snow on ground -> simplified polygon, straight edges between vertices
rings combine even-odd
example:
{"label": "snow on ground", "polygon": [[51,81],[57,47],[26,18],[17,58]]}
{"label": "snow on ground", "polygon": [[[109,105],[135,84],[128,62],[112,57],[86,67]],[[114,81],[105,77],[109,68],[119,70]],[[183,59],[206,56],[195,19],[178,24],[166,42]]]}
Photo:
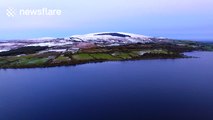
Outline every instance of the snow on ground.
{"label": "snow on ground", "polygon": [[58,46],[62,46],[70,44],[73,44],[73,42],[45,42],[43,43],[37,43],[26,45],[29,46],[46,46],[51,47]]}
{"label": "snow on ground", "polygon": [[[6,51],[23,47],[36,46],[41,46],[41,47],[45,46],[59,48],[66,47],[64,48],[69,47],[69,49],[75,47],[79,48],[83,47],[90,47],[96,45],[119,46],[119,45],[135,43],[145,43],[154,42],[154,40],[150,38],[152,38],[152,37],[136,34],[121,32],[101,32],[97,33],[93,33],[82,35],[74,35],[70,37],[60,38],[46,37],[40,38],[36,38],[25,40],[16,40],[4,42],[0,42],[0,52]],[[60,50],[63,51],[65,50]]]}
{"label": "snow on ground", "polygon": [[25,43],[21,43],[13,42],[3,42],[5,43],[0,43],[0,47],[7,47],[8,45],[8,47],[12,46],[16,46],[25,45]]}
{"label": "snow on ground", "polygon": [[0,52],[4,52],[9,50],[4,49],[0,49]]}
{"label": "snow on ground", "polygon": [[[107,32],[103,32],[99,33],[94,33],[82,35],[74,35],[70,37],[72,39],[70,40],[81,41],[90,41],[94,40],[92,41],[102,40],[106,41],[115,40],[123,40],[123,41],[125,40],[131,42],[150,42],[150,38],[152,37],[141,35],[128,33],[120,32],[113,33]],[[118,34],[126,36],[131,36],[129,37],[122,37],[118,35],[119,36],[113,35],[109,35],[111,34]]]}
{"label": "snow on ground", "polygon": [[48,52],[64,52],[68,49],[50,49],[52,50],[48,50]]}

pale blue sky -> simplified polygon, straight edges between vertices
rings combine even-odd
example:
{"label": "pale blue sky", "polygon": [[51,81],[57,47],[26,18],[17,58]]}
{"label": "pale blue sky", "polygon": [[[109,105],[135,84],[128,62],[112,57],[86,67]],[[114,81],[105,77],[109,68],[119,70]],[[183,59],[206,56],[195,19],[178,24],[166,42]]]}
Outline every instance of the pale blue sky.
{"label": "pale blue sky", "polygon": [[[101,32],[108,31],[117,32],[115,31],[137,33],[146,35],[167,37],[183,39],[199,39],[208,40],[213,38],[213,0],[75,0],[77,1],[71,0],[32,0],[28,1],[24,0],[0,0],[0,39],[15,39],[30,38],[51,36],[52,37],[63,37],[75,34],[82,34],[94,32]],[[62,9],[62,16],[33,16],[35,17],[23,16],[7,17],[5,13],[8,7],[12,7],[16,9],[25,9],[29,8],[34,9],[44,8],[55,9]]]}

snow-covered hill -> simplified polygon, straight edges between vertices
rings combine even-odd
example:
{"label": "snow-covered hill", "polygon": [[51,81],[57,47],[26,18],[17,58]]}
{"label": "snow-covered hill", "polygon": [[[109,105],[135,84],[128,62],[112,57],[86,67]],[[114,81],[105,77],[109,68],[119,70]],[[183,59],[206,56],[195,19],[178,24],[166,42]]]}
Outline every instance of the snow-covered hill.
{"label": "snow-covered hill", "polygon": [[99,33],[94,33],[82,35],[74,35],[70,37],[62,38],[54,38],[50,37],[38,38],[23,40],[16,40],[4,42],[0,42],[0,52],[23,47],[36,46],[46,46],[51,48],[52,49],[57,49],[61,48],[66,49],[78,48],[80,46],[85,46],[85,44],[89,45],[106,46],[116,46],[128,44],[137,43],[145,43],[158,42],[162,40],[163,39],[157,38],[153,38],[153,37],[136,34],[127,33],[121,32],[101,32]]}
{"label": "snow-covered hill", "polygon": [[120,32],[102,32],[100,33],[94,33],[82,35],[75,35],[70,37],[70,39],[74,41],[78,41],[81,42],[79,41],[85,42],[90,41],[99,42],[97,41],[101,42],[99,41],[106,42],[115,42],[132,43],[145,43],[152,42],[151,37],[142,35],[128,33]]}

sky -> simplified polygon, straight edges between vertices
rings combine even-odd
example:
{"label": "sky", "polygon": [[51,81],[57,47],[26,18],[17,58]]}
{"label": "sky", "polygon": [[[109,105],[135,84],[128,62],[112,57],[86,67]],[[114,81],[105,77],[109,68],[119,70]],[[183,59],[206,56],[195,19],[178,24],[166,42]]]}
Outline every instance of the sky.
{"label": "sky", "polygon": [[[74,0],[27,0],[0,0],[0,40],[19,39],[24,39],[42,37],[66,37],[77,34],[84,34],[96,32],[127,32],[140,34],[159,37],[166,37],[180,39],[207,40],[213,40],[213,0]],[[62,11],[61,15],[49,16],[42,15],[26,16],[16,15],[13,17],[8,17],[5,11],[9,8],[13,8],[16,12],[21,9],[40,9],[44,8],[51,9],[57,9]]]}

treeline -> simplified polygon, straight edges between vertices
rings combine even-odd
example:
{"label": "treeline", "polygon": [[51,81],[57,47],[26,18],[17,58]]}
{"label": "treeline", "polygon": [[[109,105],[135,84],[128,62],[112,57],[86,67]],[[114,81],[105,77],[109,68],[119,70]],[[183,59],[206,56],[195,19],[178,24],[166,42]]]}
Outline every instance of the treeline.
{"label": "treeline", "polygon": [[28,46],[30,47],[24,47],[12,50],[3,52],[0,52],[0,56],[11,56],[23,54],[33,54],[39,51],[41,51],[47,49],[48,47],[33,46]]}

